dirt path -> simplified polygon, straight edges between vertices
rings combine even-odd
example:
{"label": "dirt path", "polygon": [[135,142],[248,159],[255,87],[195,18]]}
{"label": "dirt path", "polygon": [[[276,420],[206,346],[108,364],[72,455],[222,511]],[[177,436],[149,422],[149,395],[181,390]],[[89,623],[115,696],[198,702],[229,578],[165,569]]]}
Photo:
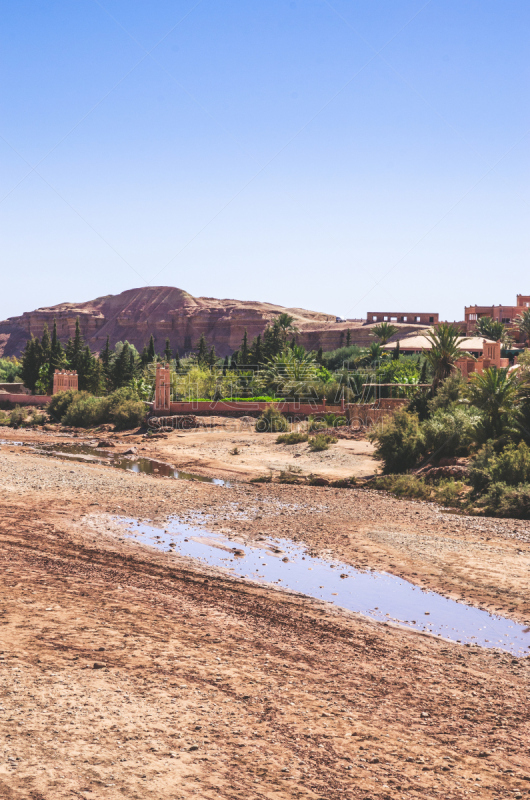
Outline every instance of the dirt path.
{"label": "dirt path", "polygon": [[428,506],[359,491],[237,483],[231,488],[130,474],[105,467],[64,462],[3,445],[0,449],[0,554],[2,573],[0,617],[0,797],[39,800],[76,797],[97,798],[298,798],[509,797],[528,796],[530,785],[527,696],[530,660],[452,644],[376,623],[311,600],[227,578],[221,573],[125,540],[112,518],[119,513],[163,522],[172,513],[190,522],[206,512],[215,515],[215,526],[242,540],[262,535],[292,537],[319,552],[328,551],[356,566],[384,567],[424,585],[498,607],[515,618],[528,621],[528,529],[523,523],[455,517]]}

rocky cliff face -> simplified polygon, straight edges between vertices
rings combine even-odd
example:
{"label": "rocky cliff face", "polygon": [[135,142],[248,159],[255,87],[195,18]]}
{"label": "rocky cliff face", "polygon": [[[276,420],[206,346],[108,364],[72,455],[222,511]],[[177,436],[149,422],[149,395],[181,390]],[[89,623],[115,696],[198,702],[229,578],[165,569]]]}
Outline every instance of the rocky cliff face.
{"label": "rocky cliff face", "polygon": [[[153,333],[157,350],[161,352],[168,337],[173,349],[177,349],[181,355],[193,349],[203,332],[209,345],[214,345],[219,356],[229,355],[240,346],[246,328],[250,341],[280,314],[286,312],[292,315],[300,332],[296,339],[310,350],[322,346],[327,351],[345,344],[346,330],[351,329],[352,343],[367,345],[370,341],[370,327],[357,322],[337,323],[334,315],[252,301],[223,300],[212,298],[196,298],[184,291],[173,287],[145,287],[103,297],[83,303],[65,303],[47,308],[41,308],[0,322],[0,356],[20,355],[31,334],[40,337],[46,322],[51,332],[55,318],[60,339],[64,343],[74,334],[77,317],[86,342],[93,351],[101,351],[108,335],[112,346],[118,341],[129,340],[140,352]],[[418,326],[404,326],[403,334]]]}

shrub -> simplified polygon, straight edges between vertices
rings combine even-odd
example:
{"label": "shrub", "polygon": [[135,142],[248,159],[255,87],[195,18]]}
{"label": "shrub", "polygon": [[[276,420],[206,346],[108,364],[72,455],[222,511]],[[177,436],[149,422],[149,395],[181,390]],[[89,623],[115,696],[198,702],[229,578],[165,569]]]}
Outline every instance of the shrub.
{"label": "shrub", "polygon": [[371,440],[377,442],[375,455],[383,461],[383,474],[389,474],[406,472],[416,466],[425,449],[424,439],[417,415],[409,413],[404,409],[399,409],[387,424],[373,432],[370,436]]}
{"label": "shrub", "polygon": [[323,451],[329,449],[330,444],[338,442],[337,438],[329,435],[322,434],[318,434],[309,440],[309,449],[314,452]]}
{"label": "shrub", "polygon": [[257,432],[287,432],[289,429],[289,424],[287,418],[272,405],[269,405],[263,412],[256,422],[255,428]]}
{"label": "shrub", "polygon": [[446,410],[450,408],[461,398],[466,382],[459,370],[456,370],[439,385],[435,396],[429,402],[429,409],[432,414],[439,409]]}
{"label": "shrub", "polygon": [[285,444],[289,445],[293,445],[301,443],[308,441],[308,434],[300,432],[291,432],[293,433],[282,434],[277,437],[276,442]]}
{"label": "shrub", "polygon": [[8,426],[10,421],[10,415],[5,412],[0,410],[0,426]]}
{"label": "shrub", "polygon": [[467,455],[470,446],[473,442],[477,424],[480,422],[480,415],[467,407],[459,406],[454,406],[447,410],[440,408],[436,410],[430,419],[421,424],[421,428],[424,438],[426,451],[433,455],[433,459],[437,462],[440,458]]}
{"label": "shrub", "polygon": [[330,412],[317,417],[311,415],[309,418],[309,431],[343,426],[348,424],[347,419],[343,416]]}
{"label": "shrub", "polygon": [[111,410],[111,418],[114,423],[116,430],[124,430],[134,428],[140,426],[146,414],[146,405],[141,401],[129,399],[121,402]]}
{"label": "shrub", "polygon": [[436,485],[426,484],[423,479],[415,475],[409,474],[407,475],[389,475],[377,477],[370,484],[376,488],[385,490],[399,497],[405,497],[427,501],[435,501],[447,506],[460,506],[466,501],[462,496],[466,490],[465,483],[451,479],[443,479]]}
{"label": "shrub", "polygon": [[526,483],[522,484],[517,487],[509,486],[505,483],[501,482],[491,483],[487,492],[475,502],[475,507],[481,510],[486,515],[506,517],[522,519],[530,519],[530,483]]}
{"label": "shrub", "polygon": [[77,427],[94,427],[106,421],[106,408],[102,399],[92,396],[85,392],[81,392],[71,403],[68,407],[61,421],[66,425]]}
{"label": "shrub", "polygon": [[509,486],[518,486],[522,484],[530,483],[530,449],[523,441],[519,445],[511,444],[505,447],[500,453],[496,453],[491,442],[479,451],[470,464],[470,481],[475,490],[481,492],[487,489],[492,484],[503,484]]}
{"label": "shrub", "polygon": [[75,392],[72,390],[59,392],[53,396],[47,407],[48,414],[57,422],[61,422],[66,412],[73,401],[81,395],[85,395],[88,396],[88,393]]}
{"label": "shrub", "polygon": [[16,405],[14,410],[10,413],[9,418],[9,425],[12,427],[17,427],[22,426],[28,417],[29,413],[27,408]]}

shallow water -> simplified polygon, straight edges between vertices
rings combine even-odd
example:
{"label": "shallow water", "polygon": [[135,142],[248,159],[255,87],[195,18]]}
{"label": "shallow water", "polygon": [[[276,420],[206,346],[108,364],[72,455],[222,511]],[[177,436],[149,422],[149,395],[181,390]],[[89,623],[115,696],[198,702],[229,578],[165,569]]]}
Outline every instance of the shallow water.
{"label": "shallow water", "polygon": [[66,457],[72,460],[87,463],[105,464],[120,469],[137,473],[154,474],[164,477],[204,482],[222,486],[230,486],[230,482],[217,478],[211,478],[181,471],[174,468],[169,464],[148,458],[115,454],[110,449],[100,448],[91,445],[69,444],[45,444],[33,449],[37,452],[43,452],[53,456]]}
{"label": "shallow water", "polygon": [[236,543],[220,534],[211,532],[205,528],[186,526],[173,517],[164,530],[127,518],[115,518],[138,540],[162,550],[196,558],[211,566],[227,568],[235,576],[263,583],[269,583],[329,602],[381,622],[390,622],[464,644],[473,644],[488,648],[499,648],[517,656],[528,655],[530,646],[530,628],[480,609],[451,600],[432,592],[425,591],[407,581],[387,573],[371,571],[363,572],[336,560],[330,561],[309,556],[303,547],[284,539],[253,545]]}

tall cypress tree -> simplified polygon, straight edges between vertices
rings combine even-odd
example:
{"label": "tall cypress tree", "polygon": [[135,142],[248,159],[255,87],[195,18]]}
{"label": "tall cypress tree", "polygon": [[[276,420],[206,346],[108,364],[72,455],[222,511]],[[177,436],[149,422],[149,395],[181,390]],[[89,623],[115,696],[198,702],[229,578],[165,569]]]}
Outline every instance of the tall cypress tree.
{"label": "tall cypress tree", "polygon": [[263,360],[263,353],[262,338],[260,333],[254,340],[250,349],[250,357],[251,363],[253,367],[258,368]]}
{"label": "tall cypress tree", "polygon": [[349,329],[347,329],[346,336],[346,345],[348,348],[351,344],[351,330]]}
{"label": "tall cypress tree", "polygon": [[240,351],[240,355],[239,362],[240,366],[245,367],[249,364],[249,351],[248,340],[247,329],[245,329],[241,346]]}
{"label": "tall cypress tree", "polygon": [[33,336],[27,342],[22,357],[21,377],[25,386],[33,393],[35,390],[36,384],[39,379],[39,370],[43,363],[42,350],[40,340]]}
{"label": "tall cypress tree", "polygon": [[212,346],[209,353],[208,358],[208,362],[209,366],[214,367],[217,361],[217,358],[214,345]]}
{"label": "tall cypress tree", "polygon": [[66,355],[70,369],[80,372],[79,370],[83,356],[84,346],[84,342],[82,334],[80,330],[79,317],[77,317],[74,337],[73,339],[69,339],[66,350]]}
{"label": "tall cypress tree", "polygon": [[167,338],[165,343],[164,356],[164,357],[167,362],[171,361],[172,357],[172,351],[169,338]]}
{"label": "tall cypress tree", "polygon": [[63,368],[64,360],[65,359],[63,347],[58,337],[57,330],[57,323],[55,317],[54,320],[51,344],[51,354],[50,361],[52,374],[55,370]]}
{"label": "tall cypress tree", "polygon": [[49,363],[51,360],[51,350],[52,344],[47,323],[44,323],[43,331],[41,340],[42,356],[44,363]]}
{"label": "tall cypress tree", "polygon": [[180,369],[181,367],[179,352],[177,348],[175,351],[175,367],[176,369]]}
{"label": "tall cypress tree", "polygon": [[204,365],[208,363],[208,357],[209,353],[208,350],[208,346],[205,337],[203,332],[197,345],[197,359],[199,364]]}
{"label": "tall cypress tree", "polygon": [[323,349],[321,345],[318,350],[316,359],[319,364],[322,365],[323,363]]}
{"label": "tall cypress tree", "polygon": [[152,363],[156,360],[156,356],[154,336],[151,334],[148,347],[148,363]]}
{"label": "tall cypress tree", "polygon": [[133,356],[133,364],[134,362],[134,356],[127,341],[125,341],[121,350],[114,360],[112,372],[113,376],[113,384],[116,389],[121,387],[127,385],[134,376],[134,369],[131,362],[131,356]]}
{"label": "tall cypress tree", "polygon": [[228,355],[226,355],[223,364],[223,375],[226,375],[229,365],[229,359]]}

